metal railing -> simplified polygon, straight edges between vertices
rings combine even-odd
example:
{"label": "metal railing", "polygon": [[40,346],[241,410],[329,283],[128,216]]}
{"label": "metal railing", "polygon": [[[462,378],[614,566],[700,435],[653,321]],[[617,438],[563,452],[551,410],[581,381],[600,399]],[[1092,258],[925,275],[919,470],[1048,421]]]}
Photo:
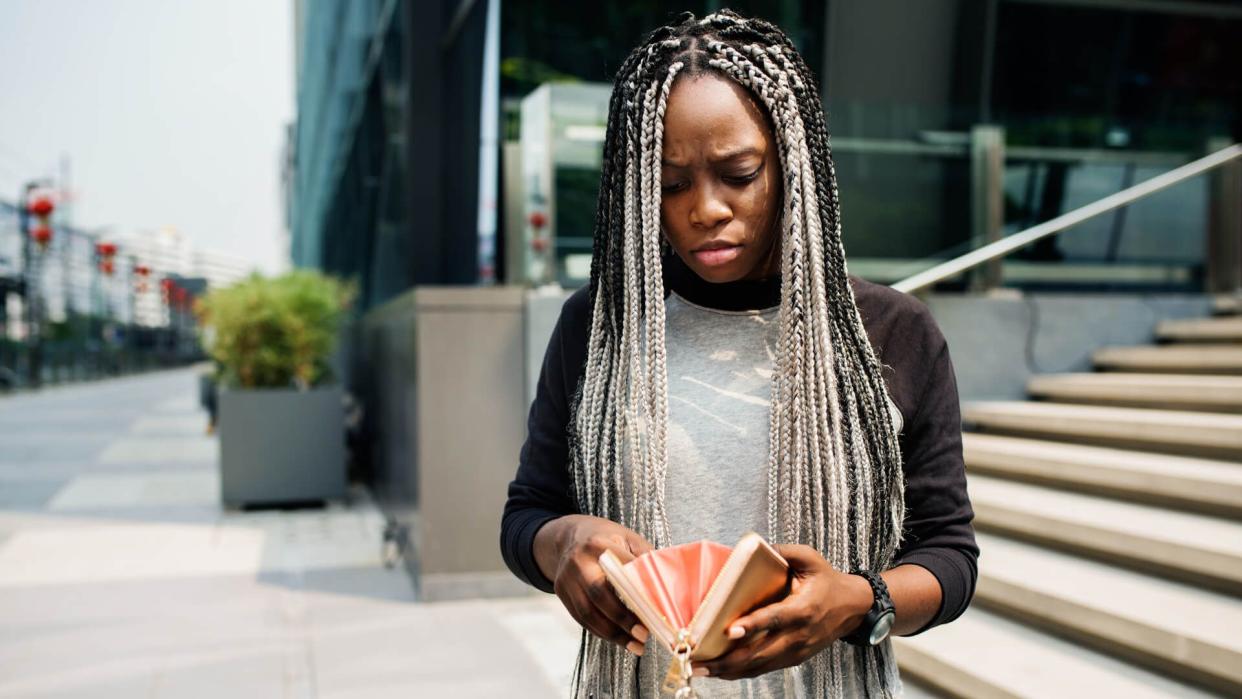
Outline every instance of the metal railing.
{"label": "metal railing", "polygon": [[[994,261],[1044,238],[1054,235],[1095,216],[1132,203],[1155,192],[1162,190],[1242,157],[1242,144],[1233,144],[1204,157],[1159,175],[1087,205],[985,245],[970,252],[903,279],[891,287],[909,294],[920,291]],[[1240,223],[1235,220],[1218,220],[1232,218],[1227,214],[1218,214],[1216,224],[1233,227],[1232,237],[1242,239],[1242,230],[1236,230]],[[1234,191],[1222,194],[1227,200],[1230,194],[1235,208],[1242,189],[1237,182],[1228,181],[1224,186]],[[1229,247],[1233,257],[1238,257],[1237,245],[1242,245],[1242,241],[1233,241],[1238,244]],[[1233,284],[1238,285],[1237,272],[1235,268]],[[1236,267],[1242,264],[1239,260],[1229,260]]]}

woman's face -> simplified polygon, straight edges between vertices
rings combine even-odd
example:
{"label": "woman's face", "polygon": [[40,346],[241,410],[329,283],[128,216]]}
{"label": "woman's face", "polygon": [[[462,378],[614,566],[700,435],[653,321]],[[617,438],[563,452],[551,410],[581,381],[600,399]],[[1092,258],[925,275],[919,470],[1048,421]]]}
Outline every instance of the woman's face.
{"label": "woman's face", "polygon": [[778,223],[782,200],[781,169],[775,139],[759,106],[739,84],[718,75],[710,73],[676,79],[668,98],[663,139],[661,216],[665,234],[677,255],[704,280],[717,283],[748,279],[761,279],[779,271]]}

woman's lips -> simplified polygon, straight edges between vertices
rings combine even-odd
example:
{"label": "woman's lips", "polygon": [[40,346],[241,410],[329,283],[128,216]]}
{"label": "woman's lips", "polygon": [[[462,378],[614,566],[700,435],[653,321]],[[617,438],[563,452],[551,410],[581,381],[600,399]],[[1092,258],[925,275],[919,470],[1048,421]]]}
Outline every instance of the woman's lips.
{"label": "woman's lips", "polygon": [[734,260],[740,253],[742,247],[741,245],[732,246],[705,250],[697,250],[692,253],[700,263],[709,266],[718,266],[726,264]]}

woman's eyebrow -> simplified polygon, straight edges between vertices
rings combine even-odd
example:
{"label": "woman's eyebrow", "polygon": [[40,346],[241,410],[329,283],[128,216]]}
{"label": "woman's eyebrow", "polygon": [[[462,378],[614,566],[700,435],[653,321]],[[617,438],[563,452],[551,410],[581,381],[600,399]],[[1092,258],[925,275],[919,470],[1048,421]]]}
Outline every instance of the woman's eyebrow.
{"label": "woman's eyebrow", "polygon": [[[711,156],[710,160],[714,163],[720,163],[738,159],[751,155],[762,156],[762,152],[759,148],[752,146],[746,146],[740,148],[725,152],[721,154]],[[662,159],[661,164],[664,166],[678,168],[688,166],[684,164],[666,159]]]}
{"label": "woman's eyebrow", "polygon": [[712,162],[724,162],[739,159],[746,156],[755,155],[763,155],[758,147],[750,146],[744,146],[712,157]]}

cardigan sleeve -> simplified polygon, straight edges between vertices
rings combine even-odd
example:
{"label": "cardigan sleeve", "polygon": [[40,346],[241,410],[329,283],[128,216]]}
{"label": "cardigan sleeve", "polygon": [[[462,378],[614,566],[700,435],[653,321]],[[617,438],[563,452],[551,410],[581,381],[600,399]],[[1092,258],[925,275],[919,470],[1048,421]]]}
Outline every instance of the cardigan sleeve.
{"label": "cardigan sleeve", "polygon": [[538,569],[533,552],[535,535],[544,524],[562,515],[577,513],[568,466],[567,430],[571,397],[581,374],[588,329],[585,325],[586,287],[570,296],[564,305],[547,346],[534,398],[528,414],[526,439],[520,451],[516,475],[508,486],[508,495],[501,519],[500,544],[502,556],[508,568],[521,580],[544,592],[553,593],[553,583]]}
{"label": "cardigan sleeve", "polygon": [[977,574],[978,549],[972,523],[974,512],[967,493],[958,389],[947,343],[928,311],[922,308],[924,348],[931,359],[926,365],[926,381],[913,415],[902,435],[906,513],[902,540],[893,565],[916,564],[929,570],[940,583],[942,591],[941,605],[934,617],[913,635],[955,619],[963,613],[973,598]]}

